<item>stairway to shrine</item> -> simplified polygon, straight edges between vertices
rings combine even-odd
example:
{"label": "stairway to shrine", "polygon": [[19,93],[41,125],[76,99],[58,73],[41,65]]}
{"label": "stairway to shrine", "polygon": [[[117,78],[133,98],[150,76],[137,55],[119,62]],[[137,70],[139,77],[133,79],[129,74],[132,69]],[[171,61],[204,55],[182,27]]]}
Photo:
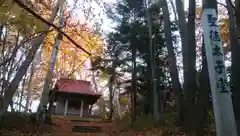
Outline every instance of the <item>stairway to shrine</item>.
{"label": "stairway to shrine", "polygon": [[79,119],[68,117],[55,117],[54,120],[55,125],[53,133],[54,136],[118,136],[118,132],[114,123],[110,121],[103,121],[95,119],[84,119],[84,120],[79,118]]}

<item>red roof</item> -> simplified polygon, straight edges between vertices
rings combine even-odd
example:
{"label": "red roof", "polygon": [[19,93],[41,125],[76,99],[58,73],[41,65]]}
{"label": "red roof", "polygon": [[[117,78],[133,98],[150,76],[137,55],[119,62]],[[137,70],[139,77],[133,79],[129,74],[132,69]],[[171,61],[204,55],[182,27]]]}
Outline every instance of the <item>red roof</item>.
{"label": "red roof", "polygon": [[92,87],[90,82],[82,80],[76,80],[65,78],[61,78],[56,82],[55,89],[56,87],[58,92],[75,93],[79,94],[92,95],[101,96],[101,94],[100,93],[96,93],[92,91]]}

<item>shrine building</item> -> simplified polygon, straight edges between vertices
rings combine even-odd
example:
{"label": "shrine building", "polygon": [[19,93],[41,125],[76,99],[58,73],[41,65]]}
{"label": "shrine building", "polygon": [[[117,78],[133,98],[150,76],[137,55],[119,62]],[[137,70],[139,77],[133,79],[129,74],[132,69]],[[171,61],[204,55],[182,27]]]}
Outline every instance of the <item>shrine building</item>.
{"label": "shrine building", "polygon": [[50,100],[51,102],[56,104],[52,104],[51,111],[53,115],[58,115],[69,116],[67,115],[84,117],[91,116],[91,113],[92,105],[96,103],[97,101],[101,96],[101,95],[102,94],[93,92],[92,87],[90,82],[82,80],[76,80],[64,78],[60,78],[56,83],[54,89],[50,91],[49,95],[51,95]]}

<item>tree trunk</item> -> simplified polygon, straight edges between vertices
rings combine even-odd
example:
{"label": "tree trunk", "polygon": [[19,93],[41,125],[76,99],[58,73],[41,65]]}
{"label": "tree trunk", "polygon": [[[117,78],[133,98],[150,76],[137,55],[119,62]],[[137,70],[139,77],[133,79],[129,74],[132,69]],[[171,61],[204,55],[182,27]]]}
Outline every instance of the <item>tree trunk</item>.
{"label": "tree trunk", "polygon": [[54,88],[51,92],[51,94],[50,92],[48,98],[49,96],[49,107],[48,107],[45,119],[45,123],[49,123],[52,124],[51,118],[52,114],[52,109],[55,99],[56,94],[56,90]]}
{"label": "tree trunk", "polygon": [[[6,110],[7,112],[8,107],[12,100],[12,98],[14,94],[15,93],[18,86],[24,75],[25,75],[30,64],[34,58],[35,55],[39,47],[42,43],[46,36],[46,33],[43,34],[37,38],[33,40],[32,41],[31,43],[32,47],[27,55],[25,60],[21,65],[15,76],[9,85],[4,96],[3,101],[3,107],[0,112],[0,116],[2,116],[3,115]],[[56,17],[59,5],[59,0],[58,3],[55,8],[54,8],[49,22],[52,23],[53,23],[55,17]],[[45,30],[49,30],[50,28],[50,26],[46,26],[45,29]]]}
{"label": "tree trunk", "polygon": [[155,76],[156,64],[156,51],[155,47],[157,47],[153,44],[152,35],[152,23],[151,18],[149,13],[148,4],[146,0],[145,1],[145,9],[147,21],[148,29],[149,46],[149,52],[151,68],[151,81],[150,79],[152,87],[153,103],[153,115],[154,121],[158,121],[159,120],[159,116],[158,101],[158,97],[156,87],[156,80]]}
{"label": "tree trunk", "polygon": [[116,107],[118,114],[120,121],[122,118],[122,114],[123,112],[121,110],[121,106],[120,99],[119,94],[120,96],[120,90],[118,87],[118,91],[116,91],[117,89],[114,91],[116,92],[115,95],[117,97],[116,100],[116,105],[117,109]]}
{"label": "tree trunk", "polygon": [[[3,77],[2,84],[2,88],[1,93],[3,94],[6,90],[8,87],[10,80],[12,73],[13,75],[14,68],[14,64],[18,49],[21,47],[21,42],[18,46],[18,41],[20,36],[19,34],[16,38],[16,43],[13,49],[12,48],[12,52],[10,50],[8,54],[10,54],[10,52],[11,52],[11,56],[9,58],[5,58],[4,56],[3,60],[4,58],[4,62],[2,64],[2,71],[3,75],[2,79]],[[6,42],[5,37],[4,41],[3,46],[7,43],[4,42]],[[7,35],[7,32],[4,34]],[[3,53],[4,55],[4,52]]]}
{"label": "tree trunk", "polygon": [[[132,70],[133,68],[132,75],[132,88],[131,92],[132,90],[131,95],[131,125],[133,125],[136,120],[136,46],[134,42],[132,45]],[[135,38],[134,36],[133,38]]]}
{"label": "tree trunk", "polygon": [[196,1],[194,0],[189,0],[189,6],[188,17],[187,30],[188,36],[187,40],[188,40],[187,48],[185,52],[186,53],[184,57],[188,57],[186,58],[185,58],[187,62],[186,63],[186,67],[185,67],[187,71],[184,74],[184,82],[185,86],[184,88],[185,92],[184,97],[185,95],[185,112],[184,123],[184,127],[186,131],[193,132],[194,130],[194,124],[196,124],[196,122],[194,120],[195,116],[193,112],[195,108],[195,102],[196,92],[198,88],[197,86],[196,77],[196,49],[195,30],[195,26],[196,6]]}
{"label": "tree trunk", "polygon": [[105,101],[103,97],[100,97],[99,102],[100,111],[98,112],[100,112],[100,116],[105,119]]}
{"label": "tree trunk", "polygon": [[[60,43],[62,39],[62,36],[59,32],[56,39],[55,38],[55,43],[52,48],[52,52],[50,60],[49,68],[46,75],[44,84],[43,91],[41,96],[40,103],[38,109],[38,119],[41,119],[41,115],[43,115],[44,111],[47,107],[48,102],[49,102],[48,98],[49,94],[49,90],[52,88],[50,87],[52,84],[52,78],[56,61],[58,52],[59,50]],[[59,22],[59,27],[63,27],[64,26],[63,11],[63,5],[65,1],[66,0],[62,0],[60,4],[59,5],[59,11],[60,15]]]}
{"label": "tree trunk", "polygon": [[202,70],[200,74],[199,83],[200,83],[199,90],[198,98],[196,102],[195,110],[195,116],[196,120],[195,121],[199,123],[194,123],[195,129],[195,131],[198,135],[203,136],[204,129],[204,125],[206,120],[207,115],[207,111],[209,103],[210,96],[209,95],[211,90],[210,89],[210,83],[208,73],[208,69],[206,55],[204,47],[204,43],[203,41],[202,52]]}
{"label": "tree trunk", "polygon": [[182,46],[182,52],[183,64],[183,68],[184,82],[183,84],[184,98],[186,93],[187,92],[188,80],[188,68],[187,70],[188,66],[188,42],[187,25],[185,17],[184,6],[184,5],[182,0],[175,0],[177,13],[178,15],[178,22],[177,22],[179,29],[180,35]]}
{"label": "tree trunk", "polygon": [[95,71],[92,71],[92,79],[94,88],[94,92],[98,92],[98,88],[95,75]]}
{"label": "tree trunk", "polygon": [[35,71],[35,66],[34,61],[31,66],[29,78],[28,84],[27,93],[26,103],[24,111],[26,114],[28,111],[28,109],[30,105],[29,104],[31,96],[32,87],[31,87],[33,75]]}
{"label": "tree trunk", "polygon": [[[240,102],[240,83],[239,85],[240,77],[240,64],[238,60],[239,57],[240,59],[240,53],[239,55],[240,48],[238,38],[239,35],[240,37],[240,31],[237,32],[236,30],[240,29],[240,25],[236,25],[235,18],[234,20],[234,15],[231,1],[230,0],[226,0],[227,7],[228,11],[229,19],[229,29],[230,37],[231,55],[231,62],[232,60],[231,67],[231,71],[232,91],[232,98],[235,116],[238,134],[239,136],[240,134],[240,109],[238,105]],[[236,18],[237,24],[240,24],[239,18],[240,14],[238,11],[237,13],[239,6],[238,8],[236,4]],[[238,2],[238,0],[235,1]]]}
{"label": "tree trunk", "polygon": [[[183,119],[179,120],[184,122],[180,122],[180,124],[185,124],[185,120],[186,102],[186,95],[188,91],[188,84],[189,86],[188,80],[189,82],[188,73],[188,40],[187,29],[187,25],[185,17],[184,6],[182,0],[175,0],[177,13],[178,15],[178,21],[177,23],[179,27],[180,37],[181,37],[182,49],[183,67],[183,72],[184,80],[183,84],[184,100],[185,101],[180,104],[184,104],[180,107],[184,107],[184,111]],[[177,101],[179,101],[178,99]]]}
{"label": "tree trunk", "polygon": [[167,48],[168,52],[168,57],[170,72],[172,88],[176,98],[176,106],[178,115],[177,122],[178,126],[179,124],[180,126],[183,121],[183,117],[184,113],[183,111],[184,111],[182,106],[184,101],[181,87],[179,79],[179,75],[178,72],[176,59],[175,55],[174,50],[172,39],[173,39],[172,36],[171,32],[170,23],[169,12],[166,0],[164,0],[163,12],[164,12],[164,31],[166,39]]}
{"label": "tree trunk", "polygon": [[110,109],[108,116],[108,120],[112,120],[113,112],[113,96],[114,98],[113,93],[114,95],[113,90],[113,83],[115,78],[114,74],[115,76],[115,72],[113,72],[113,73],[109,78],[109,84],[108,82],[109,90],[109,111]]}
{"label": "tree trunk", "polygon": [[237,33],[239,37],[240,35],[239,36],[240,33],[240,0],[235,0],[235,15],[236,19]]}
{"label": "tree trunk", "polygon": [[156,82],[157,87],[155,87],[160,89],[157,89],[158,104],[159,109],[158,107],[159,112],[158,110],[159,114],[159,121],[163,121],[164,123],[164,116],[165,118],[164,114],[165,104],[166,100],[165,102],[164,91],[163,87],[162,89],[161,86],[158,78],[157,80],[157,84]]}
{"label": "tree trunk", "polygon": [[18,109],[21,113],[21,106],[22,108],[21,104],[22,106],[23,95],[25,90],[25,86],[27,78],[27,75],[25,75],[22,81],[22,89],[20,95],[19,105]]}
{"label": "tree trunk", "polygon": [[[3,30],[4,26],[3,24],[0,24],[0,37],[2,37]],[[0,42],[2,39],[3,38],[0,38]]]}

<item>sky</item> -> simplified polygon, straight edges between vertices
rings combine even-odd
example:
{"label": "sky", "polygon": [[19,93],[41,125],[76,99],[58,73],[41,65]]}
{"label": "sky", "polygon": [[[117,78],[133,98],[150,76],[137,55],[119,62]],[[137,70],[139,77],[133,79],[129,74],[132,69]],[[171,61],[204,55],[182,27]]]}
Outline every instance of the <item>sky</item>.
{"label": "sky", "polygon": [[[99,21],[101,19],[103,20],[102,24],[102,28],[104,32],[107,32],[111,31],[111,27],[115,26],[114,25],[113,22],[109,19],[108,19],[103,10],[103,4],[106,3],[110,5],[116,3],[116,0],[92,0],[92,2],[88,1],[88,3],[87,5],[89,5],[89,3],[91,3],[90,6],[88,6],[85,7],[89,7],[91,6],[93,8],[92,13],[96,15],[94,18],[96,18],[95,19],[89,22],[88,21],[90,28],[93,25],[94,21]],[[82,2],[84,3],[77,2],[79,3],[74,11],[73,15],[73,19],[76,21],[84,22],[85,20],[84,13],[80,10],[84,8],[78,5],[80,4],[82,5],[86,4],[86,2]],[[189,0],[183,0],[185,5],[184,9],[187,10],[188,6],[188,4]],[[70,4],[72,8],[73,3],[77,0],[68,0],[69,6]],[[199,4],[201,3],[200,1],[202,0],[197,0],[197,3]],[[95,2],[97,1],[101,1],[99,3]],[[175,3],[175,0],[172,1]]]}
{"label": "sky", "polygon": [[[85,8],[90,8],[91,6],[91,14],[93,14],[88,16],[88,17],[93,18],[95,18],[89,21],[88,19],[89,28],[90,27],[95,23],[93,22],[101,22],[100,20],[102,19],[102,28],[104,31],[108,31],[110,30],[111,22],[106,16],[104,12],[104,3],[108,4],[112,4],[116,2],[115,0],[92,0],[92,2],[89,0],[86,2],[78,0],[78,4],[77,4],[76,8],[73,13],[73,20],[76,21],[81,21],[79,22],[84,23],[86,21],[86,17],[84,17],[84,12],[81,10]],[[72,8],[74,4],[73,3],[77,0],[68,0],[69,6],[70,4],[70,9]],[[98,3],[95,1],[99,1]],[[81,5],[85,5],[84,7]]]}

